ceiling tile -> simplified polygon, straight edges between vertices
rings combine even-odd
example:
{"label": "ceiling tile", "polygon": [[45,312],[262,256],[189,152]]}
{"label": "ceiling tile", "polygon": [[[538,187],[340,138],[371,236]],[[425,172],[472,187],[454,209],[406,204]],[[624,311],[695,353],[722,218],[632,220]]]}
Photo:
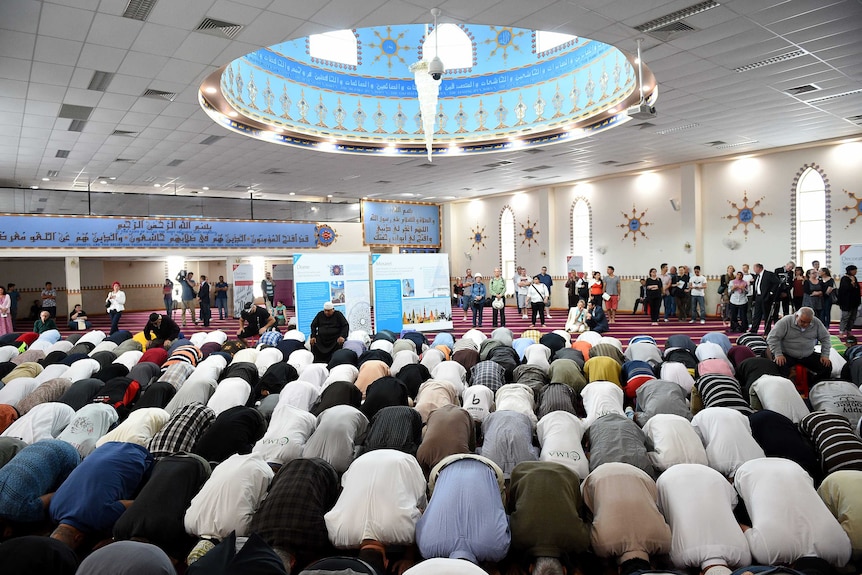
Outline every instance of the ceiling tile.
{"label": "ceiling tile", "polygon": [[[26,106],[26,112],[27,114],[56,117],[60,110],[60,103],[52,102],[44,102],[32,100],[28,100]],[[65,119],[61,119],[68,125],[69,120]]]}
{"label": "ceiling tile", "polygon": [[46,2],[43,2],[40,16],[39,29],[40,35],[77,41],[84,41],[94,17],[94,12]]}
{"label": "ceiling tile", "polygon": [[36,34],[39,21],[39,15],[42,3],[35,0],[4,0],[0,5],[0,29],[9,30],[14,30],[27,33]]}
{"label": "ceiling tile", "polygon": [[183,42],[189,33],[181,29],[146,22],[131,48],[134,51],[167,56],[172,56],[176,50]]}
{"label": "ceiling tile", "polygon": [[31,81],[36,82],[57,85],[67,86],[71,78],[74,68],[70,66],[66,66],[54,64],[50,64],[41,62],[33,62],[31,70]]}
{"label": "ceiling tile", "polygon": [[104,46],[99,46],[87,43],[83,46],[76,65],[94,70],[101,70],[107,72],[117,72],[127,52],[121,49]]}
{"label": "ceiling tile", "polygon": [[0,35],[0,57],[19,58],[30,60],[34,49],[36,38],[36,34],[26,33],[16,31],[4,30]]}
{"label": "ceiling tile", "polygon": [[226,38],[221,38],[199,33],[189,33],[173,55],[177,59],[207,64],[213,63],[213,58],[225,50],[232,42]]}
{"label": "ceiling tile", "polygon": [[77,63],[78,57],[83,45],[81,42],[49,37],[40,35],[36,44],[34,56],[34,60],[40,62],[45,62],[73,66]]}
{"label": "ceiling tile", "polygon": [[170,58],[165,56],[134,51],[128,51],[118,70],[118,74],[148,78],[157,75],[163,68]]}
{"label": "ceiling tile", "polygon": [[32,82],[29,84],[29,88],[27,94],[28,98],[37,101],[58,102],[62,102],[66,92],[66,87]]}
{"label": "ceiling tile", "polygon": [[0,57],[0,78],[28,81],[30,76],[31,63],[27,60],[15,58]]}
{"label": "ceiling tile", "polygon": [[129,49],[135,41],[144,23],[136,20],[99,13],[95,17],[87,38],[87,42],[102,46],[108,46],[123,49]]}

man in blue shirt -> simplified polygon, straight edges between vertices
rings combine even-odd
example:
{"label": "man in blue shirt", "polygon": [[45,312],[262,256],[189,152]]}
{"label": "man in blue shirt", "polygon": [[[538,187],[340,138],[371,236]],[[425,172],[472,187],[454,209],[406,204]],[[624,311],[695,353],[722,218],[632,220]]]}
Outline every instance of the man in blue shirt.
{"label": "man in blue shirt", "polygon": [[57,490],[50,503],[49,512],[52,520],[59,524],[51,536],[65,543],[73,549],[80,545],[86,534],[108,531],[121,515],[132,503],[132,497],[153,463],[153,458],[146,448],[136,444],[124,442],[108,442],[94,450],[69,476]]}
{"label": "man in blue shirt", "polygon": [[416,526],[416,542],[422,556],[427,559],[440,557],[467,560],[475,564],[484,561],[496,562],[502,560],[508,552],[511,536],[502,497],[504,483],[502,470],[490,460],[473,454],[459,454],[447,457],[435,466],[429,478],[429,486],[432,496],[426,509]]}
{"label": "man in blue shirt", "polygon": [[227,306],[228,285],[225,281],[223,276],[220,275],[218,281],[215,285],[215,302],[218,309],[220,320],[227,319],[228,315]]}
{"label": "man in blue shirt", "polygon": [[548,293],[548,309],[546,309],[545,315],[548,319],[552,318],[549,312],[551,298],[551,294],[553,282],[552,278],[547,272],[547,267],[543,266],[541,269],[541,273],[537,274],[539,281],[547,287]]}
{"label": "man in blue shirt", "polygon": [[182,326],[186,327],[186,311],[189,309],[192,321],[196,326],[198,323],[195,316],[195,299],[197,296],[195,289],[196,283],[193,277],[194,273],[182,271],[177,277],[181,287],[182,315]]}
{"label": "man in blue shirt", "polygon": [[474,277],[474,282],[471,288],[470,297],[470,306],[472,310],[472,327],[481,327],[483,323],[484,306],[487,292],[485,284],[483,282],[483,277],[481,273],[476,273]]}

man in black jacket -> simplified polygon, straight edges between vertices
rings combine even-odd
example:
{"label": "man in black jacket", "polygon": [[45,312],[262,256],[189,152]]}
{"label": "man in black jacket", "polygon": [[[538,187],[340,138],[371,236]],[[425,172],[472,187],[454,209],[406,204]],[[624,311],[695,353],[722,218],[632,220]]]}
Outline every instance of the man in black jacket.
{"label": "man in black jacket", "polygon": [[[783,315],[788,315],[790,312],[790,305],[792,297],[792,290],[795,271],[795,263],[791,261],[784,265],[786,266],[776,268],[774,272],[778,278],[780,283],[780,287],[776,299],[776,303],[779,303],[783,311]],[[774,323],[778,320],[779,306],[775,304],[774,309],[774,313],[770,323]]]}
{"label": "man in black jacket", "polygon": [[205,275],[202,275],[199,287],[198,296],[200,304],[200,316],[204,327],[209,327],[211,318],[211,294],[210,286]]}
{"label": "man in black jacket", "polygon": [[845,274],[841,279],[838,290],[838,301],[841,311],[840,327],[839,331],[846,337],[849,337],[856,320],[858,309],[860,305],[860,292],[858,282],[856,278],[857,270],[857,266],[852,264],[846,267]]}
{"label": "man in black jacket", "polygon": [[148,321],[144,328],[143,332],[146,339],[149,341],[154,333],[155,339],[164,340],[166,344],[166,349],[175,340],[180,336],[180,328],[178,324],[168,316],[159,314],[154,312],[150,314]]}
{"label": "man in black jacket", "polygon": [[768,334],[771,328],[772,322],[772,307],[780,288],[780,281],[778,276],[774,273],[764,269],[762,263],[756,263],[754,266],[755,277],[754,282],[754,308],[752,318],[752,323],[749,333],[757,333],[762,319],[764,322],[764,336]]}

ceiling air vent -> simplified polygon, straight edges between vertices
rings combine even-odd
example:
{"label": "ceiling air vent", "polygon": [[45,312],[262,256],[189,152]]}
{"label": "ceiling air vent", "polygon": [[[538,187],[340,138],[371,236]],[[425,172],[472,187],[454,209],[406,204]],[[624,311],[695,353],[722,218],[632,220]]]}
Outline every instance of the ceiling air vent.
{"label": "ceiling air vent", "polygon": [[814,91],[820,90],[821,88],[814,84],[807,84],[805,85],[799,86],[787,89],[784,93],[794,96]]}
{"label": "ceiling air vent", "polygon": [[379,184],[383,185],[390,184],[393,182],[391,181],[382,180],[375,182],[375,184]]}
{"label": "ceiling air vent", "polygon": [[278,168],[271,168],[262,172],[263,174],[270,175],[281,175],[288,174],[288,172]]}
{"label": "ceiling air vent", "polygon": [[84,127],[86,126],[87,122],[83,120],[72,120],[69,126],[68,131],[75,132],[83,132]]}
{"label": "ceiling air vent", "polygon": [[223,138],[225,137],[223,136],[210,135],[199,143],[202,145],[211,145],[217,142]]}
{"label": "ceiling air vent", "polygon": [[168,163],[167,166],[173,167],[177,167],[178,166],[184,162],[184,160],[180,159],[175,159]]}
{"label": "ceiling air vent", "polygon": [[521,153],[526,154],[539,154],[544,153],[544,150],[543,150],[539,148],[531,148],[523,150],[522,151]]}
{"label": "ceiling air vent", "polygon": [[736,143],[724,143],[714,146],[717,149],[728,149],[748,145],[758,143],[758,140],[749,140]]}
{"label": "ceiling air vent", "polygon": [[67,104],[63,104],[57,117],[78,120],[88,120],[94,108],[91,107]]}
{"label": "ceiling air vent", "polygon": [[858,94],[862,94],[862,89],[853,90],[837,94],[820,97],[805,101],[810,104],[815,104],[835,99]]}
{"label": "ceiling air vent", "polygon": [[618,161],[614,160],[609,160],[601,162],[600,161],[600,165],[611,166],[613,166],[619,163]]}
{"label": "ceiling air vent", "polygon": [[60,172],[57,170],[48,170],[47,175],[47,177],[52,178],[58,177]]}
{"label": "ceiling air vent", "polygon": [[113,136],[128,137],[134,137],[137,133],[136,131],[122,130],[115,130],[109,135]]}
{"label": "ceiling air vent", "polygon": [[123,14],[123,17],[142,21],[146,20],[154,7],[157,0],[130,0]]}
{"label": "ceiling air vent", "polygon": [[244,27],[243,25],[236,24],[205,17],[195,30],[214,36],[233,39],[239,34]]}
{"label": "ceiling air vent", "polygon": [[680,126],[669,128],[655,132],[656,134],[661,135],[665,135],[682,131],[696,127],[697,127],[701,124],[695,123],[691,123]]}
{"label": "ceiling air vent", "polygon": [[853,123],[858,125],[862,125],[862,115],[855,115],[857,116],[853,116],[845,118],[847,120]]}
{"label": "ceiling air vent", "polygon": [[748,71],[773,64],[797,58],[808,53],[807,51],[800,49],[775,56],[759,61],[732,69],[739,73]]}
{"label": "ceiling air vent", "polygon": [[122,163],[135,164],[136,160],[128,158],[117,158],[113,161],[115,162]]}
{"label": "ceiling air vent", "polygon": [[163,99],[172,102],[174,101],[178,94],[170,92],[152,89],[147,89],[142,95],[142,97],[152,98],[159,99]]}
{"label": "ceiling air vent", "polygon": [[720,4],[712,0],[706,0],[706,1],[684,8],[649,21],[635,27],[639,32],[650,33],[669,26],[684,19],[719,6]]}
{"label": "ceiling air vent", "polygon": [[710,141],[712,142],[707,142],[705,145],[712,147],[715,147],[728,144],[724,141]]}
{"label": "ceiling air vent", "polygon": [[683,22],[676,22],[656,29],[647,33],[663,42],[671,41],[691,32],[698,30],[698,29]]}
{"label": "ceiling air vent", "polygon": [[114,76],[113,73],[98,70],[94,72],[87,89],[95,91],[105,92]]}
{"label": "ceiling air vent", "polygon": [[521,170],[524,172],[532,172],[544,170],[553,168],[551,167],[553,166],[545,165],[539,165],[541,166],[530,167],[532,168],[528,168]]}
{"label": "ceiling air vent", "polygon": [[70,150],[68,150],[58,149],[55,155],[56,158],[68,158],[69,154],[70,154]]}

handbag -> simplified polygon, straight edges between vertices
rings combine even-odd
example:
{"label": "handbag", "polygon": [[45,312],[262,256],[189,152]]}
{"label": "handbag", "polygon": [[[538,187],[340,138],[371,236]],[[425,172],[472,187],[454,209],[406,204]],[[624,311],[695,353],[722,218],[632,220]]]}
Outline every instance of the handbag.
{"label": "handbag", "polygon": [[837,290],[833,289],[833,291],[829,294],[831,301],[834,305],[838,303],[838,295]]}
{"label": "handbag", "polygon": [[106,309],[110,309],[111,305],[111,303],[110,301],[106,301],[105,306]]}
{"label": "handbag", "polygon": [[725,284],[720,284],[720,285],[717,291],[718,294],[724,294],[727,290],[727,285]]}
{"label": "handbag", "polygon": [[601,295],[603,301],[609,301],[611,298],[611,296],[607,293],[606,292]]}

